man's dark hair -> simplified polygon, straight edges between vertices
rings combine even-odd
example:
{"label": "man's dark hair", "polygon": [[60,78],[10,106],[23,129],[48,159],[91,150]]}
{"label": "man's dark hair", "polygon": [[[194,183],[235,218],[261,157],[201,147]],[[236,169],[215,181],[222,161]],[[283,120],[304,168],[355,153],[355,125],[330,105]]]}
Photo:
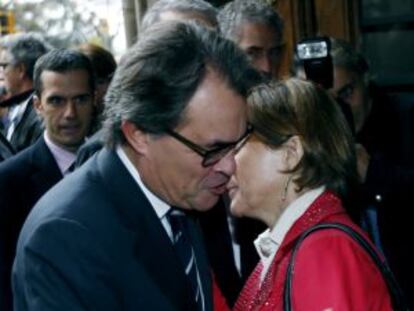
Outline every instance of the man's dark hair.
{"label": "man's dark hair", "polygon": [[364,56],[353,47],[350,42],[342,39],[336,38],[330,38],[331,42],[331,55],[333,60],[333,64],[336,66],[342,67],[354,73],[363,78],[368,74],[369,68],[368,64]]}
{"label": "man's dark hair", "polygon": [[34,33],[24,33],[22,34],[11,34],[5,37],[0,40],[0,47],[5,50],[10,54],[11,58],[11,62],[13,65],[24,64],[27,78],[33,81],[33,72],[35,64],[38,58],[46,53],[51,50],[51,46],[38,34]]}
{"label": "man's dark hair", "polygon": [[220,31],[224,37],[236,42],[239,40],[241,25],[247,22],[265,24],[271,26],[276,32],[279,39],[280,37],[280,44],[282,41],[284,24],[282,19],[276,10],[270,5],[263,0],[233,0],[225,5],[219,12],[218,19]]}
{"label": "man's dark hair", "polygon": [[92,92],[95,90],[95,82],[94,73],[91,62],[85,55],[80,52],[74,50],[64,49],[56,49],[58,50],[53,50],[42,56],[39,59],[36,63],[34,70],[34,77],[33,82],[36,95],[40,97],[43,89],[42,77],[41,76],[44,71],[50,71],[54,72],[63,73],[74,70],[85,70],[88,74],[88,79],[90,88]]}
{"label": "man's dark hair", "polygon": [[244,53],[231,42],[223,38],[216,32],[194,23],[168,22],[160,22],[147,30],[136,44],[130,48],[121,61],[106,95],[104,130],[107,144],[112,147],[125,141],[121,128],[122,121],[128,120],[134,124],[143,131],[152,134],[164,134],[166,130],[175,128],[186,117],[184,112],[189,102],[206,75],[208,68],[219,74],[231,89],[242,96],[246,96],[249,89],[259,81],[259,75],[249,64]]}

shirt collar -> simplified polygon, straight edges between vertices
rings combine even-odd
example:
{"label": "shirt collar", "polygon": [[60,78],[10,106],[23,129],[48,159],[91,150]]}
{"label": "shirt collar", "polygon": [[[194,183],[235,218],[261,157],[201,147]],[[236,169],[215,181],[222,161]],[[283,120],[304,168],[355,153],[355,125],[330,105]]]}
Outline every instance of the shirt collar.
{"label": "shirt collar", "polygon": [[117,146],[116,152],[120,159],[139,186],[150,203],[154,209],[159,219],[164,218],[170,208],[169,204],[168,204],[155,195],[146,187],[141,178],[138,171],[127,156],[125,152],[121,146]]}
{"label": "shirt collar", "polygon": [[74,153],[64,149],[53,142],[52,141],[48,136],[47,132],[45,130],[44,135],[44,139],[47,146],[51,152],[56,161],[59,168],[63,176],[64,175],[66,174],[70,166],[75,162],[76,158],[76,153]]}
{"label": "shirt collar", "polygon": [[254,242],[256,249],[260,257],[264,261],[272,261],[286,234],[293,225],[306,211],[315,200],[318,197],[322,194],[326,187],[320,187],[306,192],[289,204],[282,213],[275,225],[272,229],[268,229],[258,236],[258,237]]}

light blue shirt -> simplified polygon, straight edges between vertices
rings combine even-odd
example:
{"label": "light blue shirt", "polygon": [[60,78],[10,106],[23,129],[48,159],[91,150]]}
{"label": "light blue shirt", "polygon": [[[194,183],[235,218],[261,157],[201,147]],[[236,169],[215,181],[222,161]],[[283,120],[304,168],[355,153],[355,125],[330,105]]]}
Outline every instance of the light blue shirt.
{"label": "light blue shirt", "polygon": [[75,162],[76,158],[76,153],[71,152],[61,147],[53,142],[48,136],[47,131],[45,131],[44,134],[44,139],[47,146],[51,152],[56,161],[59,168],[62,174],[62,175],[66,175],[71,172],[68,171],[70,166]]}

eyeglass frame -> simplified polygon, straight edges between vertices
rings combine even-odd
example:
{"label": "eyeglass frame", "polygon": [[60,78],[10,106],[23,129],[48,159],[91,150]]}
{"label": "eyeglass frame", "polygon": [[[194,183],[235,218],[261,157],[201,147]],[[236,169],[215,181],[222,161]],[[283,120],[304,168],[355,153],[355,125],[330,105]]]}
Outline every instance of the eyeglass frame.
{"label": "eyeglass frame", "polygon": [[[166,130],[166,133],[180,142],[199,155],[203,158],[202,163],[201,163],[203,167],[208,167],[213,165],[217,163],[227,155],[231,150],[237,149],[238,145],[242,145],[247,139],[253,130],[253,125],[248,124],[245,132],[237,141],[229,143],[225,143],[220,146],[216,147],[212,149],[208,150],[193,142],[176,132],[170,129]],[[221,156],[210,163],[208,163],[208,160],[214,158],[214,154],[219,154],[222,152],[224,153]],[[223,152],[225,149],[227,152]]]}

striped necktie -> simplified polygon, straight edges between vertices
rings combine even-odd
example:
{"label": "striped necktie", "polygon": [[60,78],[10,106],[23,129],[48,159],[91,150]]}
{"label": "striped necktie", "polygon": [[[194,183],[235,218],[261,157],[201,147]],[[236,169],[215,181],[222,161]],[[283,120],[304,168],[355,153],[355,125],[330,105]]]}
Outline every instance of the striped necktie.
{"label": "striped necktie", "polygon": [[204,296],[202,289],[195,255],[193,247],[192,248],[188,230],[188,223],[187,216],[182,211],[172,208],[171,208],[167,215],[172,231],[174,248],[184,268],[194,294],[195,300],[199,311],[203,311],[205,309]]}

